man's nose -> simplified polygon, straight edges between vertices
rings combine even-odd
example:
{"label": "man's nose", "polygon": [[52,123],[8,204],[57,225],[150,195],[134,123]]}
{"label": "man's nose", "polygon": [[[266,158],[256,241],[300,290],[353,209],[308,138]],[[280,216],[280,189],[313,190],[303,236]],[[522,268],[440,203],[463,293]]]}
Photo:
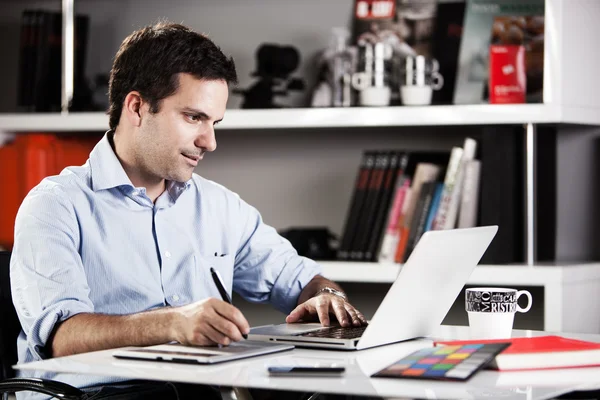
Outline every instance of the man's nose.
{"label": "man's nose", "polygon": [[201,132],[198,136],[195,142],[196,147],[201,148],[208,152],[211,152],[215,150],[217,146],[214,128],[214,126],[210,126]]}

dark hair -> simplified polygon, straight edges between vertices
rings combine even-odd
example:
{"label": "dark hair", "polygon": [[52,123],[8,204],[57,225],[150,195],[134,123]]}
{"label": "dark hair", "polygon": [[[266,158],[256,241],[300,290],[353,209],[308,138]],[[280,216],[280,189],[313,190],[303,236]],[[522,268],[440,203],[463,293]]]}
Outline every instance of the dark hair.
{"label": "dark hair", "polygon": [[160,101],[176,92],[179,84],[178,73],[188,73],[199,79],[224,80],[229,84],[237,84],[237,76],[233,59],[228,57],[206,36],[193,31],[183,25],[164,22],[145,27],[130,34],[122,43],[115,57],[110,75],[109,88],[109,127],[114,130],[119,122],[125,97],[132,91],[138,91],[143,99],[150,104],[150,111],[154,113],[159,111]]}

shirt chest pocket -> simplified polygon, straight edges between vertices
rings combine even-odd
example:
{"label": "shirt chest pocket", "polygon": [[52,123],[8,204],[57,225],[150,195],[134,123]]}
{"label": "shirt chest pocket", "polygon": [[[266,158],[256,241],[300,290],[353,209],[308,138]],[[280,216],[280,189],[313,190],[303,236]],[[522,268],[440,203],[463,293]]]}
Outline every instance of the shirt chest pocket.
{"label": "shirt chest pocket", "polygon": [[233,281],[234,259],[234,255],[225,254],[223,255],[217,254],[217,256],[213,255],[204,255],[199,257],[197,268],[201,270],[200,272],[205,280],[210,283],[212,297],[220,298],[220,294],[213,280],[210,270],[212,268],[219,272],[222,282],[227,292],[231,295]]}

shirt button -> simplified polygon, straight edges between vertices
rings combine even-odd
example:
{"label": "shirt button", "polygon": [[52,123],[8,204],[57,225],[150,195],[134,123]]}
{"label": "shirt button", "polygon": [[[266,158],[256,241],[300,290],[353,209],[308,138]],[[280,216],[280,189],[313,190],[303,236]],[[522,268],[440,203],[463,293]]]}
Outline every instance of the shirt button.
{"label": "shirt button", "polygon": [[171,253],[168,251],[165,252],[165,257],[168,258],[170,258],[171,257]]}
{"label": "shirt button", "polygon": [[172,295],[172,298],[174,301],[178,301],[179,300],[179,296],[178,295],[174,295],[173,297]]}

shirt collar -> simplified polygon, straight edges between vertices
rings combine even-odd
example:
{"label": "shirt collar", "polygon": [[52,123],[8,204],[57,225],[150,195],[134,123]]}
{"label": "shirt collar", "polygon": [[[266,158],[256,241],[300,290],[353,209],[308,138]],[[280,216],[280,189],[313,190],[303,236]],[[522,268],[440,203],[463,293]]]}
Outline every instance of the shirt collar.
{"label": "shirt collar", "polygon": [[[123,168],[115,153],[111,144],[113,139],[114,131],[109,130],[95,147],[90,154],[90,163],[92,182],[92,190],[99,191],[124,186],[135,188]],[[186,182],[167,181],[166,188],[172,200],[176,201],[183,192],[191,186],[192,179]]]}
{"label": "shirt collar", "polygon": [[98,191],[121,186],[129,186],[134,187],[124,170],[113,149],[111,143],[114,132],[110,129],[95,147],[90,154],[90,163],[92,182],[92,190]]}
{"label": "shirt collar", "polygon": [[166,188],[166,189],[173,200],[174,201],[176,201],[182,193],[186,190],[191,186],[191,180],[192,182],[191,178],[189,181],[185,182],[167,181]]}

